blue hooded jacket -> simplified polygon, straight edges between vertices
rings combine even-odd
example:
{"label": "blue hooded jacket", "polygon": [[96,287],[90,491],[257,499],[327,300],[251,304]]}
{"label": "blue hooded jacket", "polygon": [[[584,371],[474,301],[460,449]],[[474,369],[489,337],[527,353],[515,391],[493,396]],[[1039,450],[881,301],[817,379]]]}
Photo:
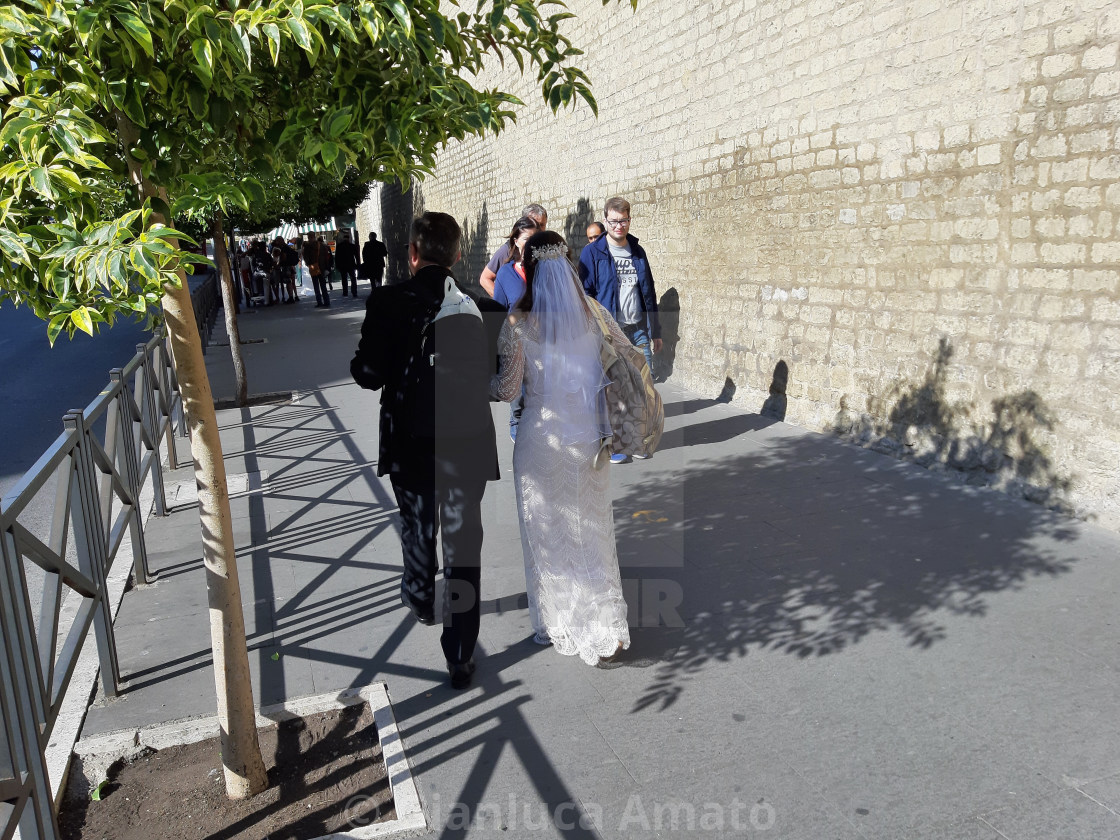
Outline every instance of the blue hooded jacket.
{"label": "blue hooded jacket", "polygon": [[[619,285],[615,263],[609,248],[609,237],[604,234],[597,241],[586,246],[581,251],[578,270],[579,277],[587,294],[598,301],[608,312],[617,317],[619,309]],[[654,282],[646,253],[635,236],[627,234],[627,240],[631,249],[633,262],[637,275],[640,295],[647,318],[651,340],[662,337],[658,316],[657,300]]]}

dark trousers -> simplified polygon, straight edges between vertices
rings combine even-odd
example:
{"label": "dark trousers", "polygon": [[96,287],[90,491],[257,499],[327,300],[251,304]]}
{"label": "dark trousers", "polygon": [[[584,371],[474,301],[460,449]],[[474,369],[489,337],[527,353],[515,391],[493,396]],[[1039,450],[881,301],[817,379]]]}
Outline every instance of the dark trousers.
{"label": "dark trousers", "polygon": [[313,275],[312,280],[317,304],[329,306],[330,302],[329,292],[327,287],[326,276],[321,272],[317,275]]}
{"label": "dark trousers", "polygon": [[356,284],[356,271],[354,267],[348,268],[340,268],[341,282],[341,291],[343,296],[347,296],[347,282],[349,277],[349,287],[353,296],[357,297]]}
{"label": "dark trousers", "polygon": [[480,565],[483,534],[481,503],[486,484],[485,480],[472,481],[466,486],[428,486],[421,489],[402,486],[398,475],[391,475],[391,481],[399,507],[403,556],[402,600],[420,617],[434,614],[434,590],[437,565],[436,540],[441,528],[445,585],[443,601],[444,627],[440,642],[448,664],[459,664],[471,659],[479,633],[480,617]]}

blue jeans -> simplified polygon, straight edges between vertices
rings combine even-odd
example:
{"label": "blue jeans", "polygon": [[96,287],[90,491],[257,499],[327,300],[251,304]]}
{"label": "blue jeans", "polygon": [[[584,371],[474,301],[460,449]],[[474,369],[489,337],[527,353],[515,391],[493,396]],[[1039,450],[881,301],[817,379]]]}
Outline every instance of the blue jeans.
{"label": "blue jeans", "polygon": [[647,325],[644,323],[636,324],[620,324],[622,331],[633,344],[643,351],[652,376],[653,366],[653,362],[652,345]]}

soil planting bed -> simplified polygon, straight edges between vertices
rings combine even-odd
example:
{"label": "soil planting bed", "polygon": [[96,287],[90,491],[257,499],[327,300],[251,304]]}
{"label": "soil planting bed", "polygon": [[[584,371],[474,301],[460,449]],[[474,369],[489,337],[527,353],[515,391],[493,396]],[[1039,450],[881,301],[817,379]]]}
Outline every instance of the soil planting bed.
{"label": "soil planting bed", "polygon": [[270,788],[248,801],[230,801],[225,794],[219,738],[147,752],[110,768],[108,783],[102,788],[101,801],[90,800],[88,785],[81,772],[72,772],[60,815],[62,840],[149,840],[158,837],[222,840],[307,840],[395,818],[392,796],[370,706],[364,703],[286,721],[258,730]]}

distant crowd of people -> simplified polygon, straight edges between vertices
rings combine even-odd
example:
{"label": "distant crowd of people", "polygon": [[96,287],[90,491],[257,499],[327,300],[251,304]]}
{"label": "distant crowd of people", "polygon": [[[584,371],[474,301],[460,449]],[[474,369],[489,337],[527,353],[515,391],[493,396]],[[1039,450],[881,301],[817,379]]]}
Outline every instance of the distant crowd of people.
{"label": "distant crowd of people", "polygon": [[332,244],[314,233],[288,240],[278,236],[270,243],[262,239],[241,242],[236,263],[240,289],[247,306],[297,303],[299,299],[297,288],[302,282],[298,273],[302,262],[312,282],[317,308],[329,308],[337,269],[343,298],[349,295],[357,298],[357,280],[359,276],[370,281],[372,288],[382,283],[388,251],[373,231],[359,253],[357,242],[351,241],[349,232],[343,231]]}

